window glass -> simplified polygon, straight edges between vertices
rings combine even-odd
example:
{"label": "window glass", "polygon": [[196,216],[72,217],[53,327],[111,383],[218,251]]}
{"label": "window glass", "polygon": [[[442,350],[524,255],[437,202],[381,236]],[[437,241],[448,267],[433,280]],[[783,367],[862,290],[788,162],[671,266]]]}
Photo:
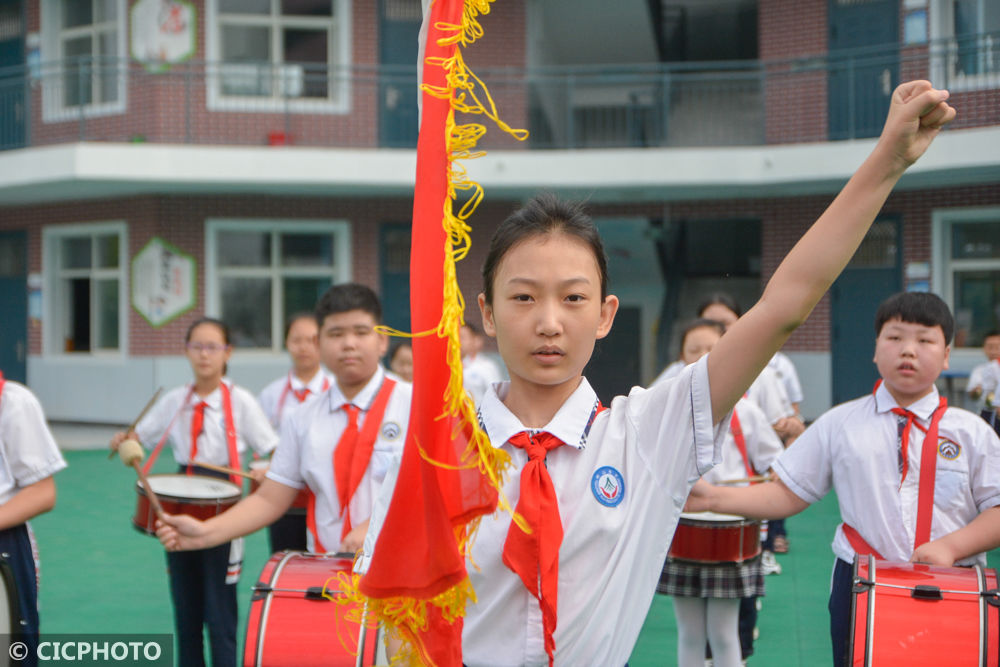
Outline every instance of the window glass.
{"label": "window glass", "polygon": [[117,268],[119,265],[119,236],[116,234],[96,236],[97,262],[98,268]]}
{"label": "window glass", "polygon": [[247,266],[269,266],[271,259],[271,235],[266,232],[247,232],[229,230],[218,233],[218,264],[224,267]]}
{"label": "window glass", "polygon": [[[95,0],[94,4],[95,14],[95,23],[114,21],[117,17],[117,0]],[[68,0],[68,3],[74,3],[78,0]]]}
{"label": "window glass", "polygon": [[222,57],[225,62],[270,62],[271,47],[270,42],[270,28],[238,25],[227,25],[222,28]]}
{"label": "window glass", "polygon": [[226,13],[269,15],[271,10],[271,0],[219,0],[219,11]]}
{"label": "window glass", "polygon": [[282,249],[281,258],[281,264],[288,267],[303,266],[321,266],[329,267],[333,265],[333,237],[329,234],[283,234],[281,238]]}
{"label": "window glass", "polygon": [[97,307],[97,347],[101,349],[117,349],[119,345],[119,281],[115,279],[97,281],[96,287]]}
{"label": "window glass", "polygon": [[281,0],[281,13],[285,15],[329,16],[332,16],[333,12],[332,4],[331,0]]}
{"label": "window glass", "polygon": [[1000,219],[992,222],[958,223],[952,223],[952,258],[957,259],[1000,259]]}
{"label": "window glass", "polygon": [[1000,269],[996,270],[980,270],[956,271],[954,275],[954,306],[956,322],[955,347],[977,347],[982,345],[985,333],[1000,328]]}
{"label": "window glass", "polygon": [[250,278],[231,277],[220,279],[220,299],[222,306],[222,319],[230,328],[233,343],[236,347],[263,348],[272,347],[271,307],[272,301],[271,286],[272,282],[270,278]]}
{"label": "window glass", "polygon": [[63,239],[62,243],[61,264],[62,268],[67,269],[73,269],[90,268],[91,264],[91,239],[88,235],[83,237],[72,237]]}
{"label": "window glass", "polygon": [[283,291],[284,303],[282,320],[286,321],[292,314],[303,311],[310,312],[314,310],[317,302],[322,295],[333,283],[331,277],[313,278],[296,278],[285,278],[283,282]]}
{"label": "window glass", "polygon": [[69,0],[61,3],[61,23],[64,29],[79,26],[89,25],[93,23],[92,3],[88,0]]}

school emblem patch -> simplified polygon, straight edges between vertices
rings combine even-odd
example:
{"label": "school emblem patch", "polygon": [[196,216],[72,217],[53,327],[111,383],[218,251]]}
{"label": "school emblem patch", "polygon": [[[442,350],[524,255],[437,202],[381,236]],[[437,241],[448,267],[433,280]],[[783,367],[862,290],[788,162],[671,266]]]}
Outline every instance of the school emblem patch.
{"label": "school emblem patch", "polygon": [[615,507],[623,501],[625,494],[625,485],[623,476],[618,470],[610,466],[602,466],[595,471],[591,483],[591,490],[598,502],[607,507]]}
{"label": "school emblem patch", "polygon": [[401,433],[401,427],[396,422],[387,422],[382,425],[381,432],[383,439],[391,441],[398,439]]}
{"label": "school emblem patch", "polygon": [[954,460],[961,454],[961,447],[959,444],[947,439],[943,438],[939,440],[938,452],[941,457],[949,461]]}

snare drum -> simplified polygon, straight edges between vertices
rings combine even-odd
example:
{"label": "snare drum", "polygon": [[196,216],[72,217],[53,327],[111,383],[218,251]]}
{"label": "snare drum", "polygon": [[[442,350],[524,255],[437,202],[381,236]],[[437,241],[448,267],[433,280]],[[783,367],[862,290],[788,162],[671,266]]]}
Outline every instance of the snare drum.
{"label": "snare drum", "polygon": [[[308,486],[300,489],[287,514],[305,514],[308,504],[309,491]],[[249,466],[251,470],[267,469],[270,465],[270,460],[258,459],[250,462]],[[250,479],[250,492],[253,493],[257,491],[260,485],[256,480]]]}
{"label": "snare drum", "polygon": [[[375,665],[380,635],[375,627],[366,628],[363,633],[359,624],[344,619],[345,613],[354,608],[333,601],[323,596],[324,589],[334,597],[338,597],[337,573],[351,571],[352,561],[346,558],[293,551],[283,551],[273,555],[263,569],[258,583],[254,585],[247,625],[243,661],[244,667],[259,666],[276,667],[286,665],[300,667],[324,665]],[[359,642],[362,660],[358,661]]]}
{"label": "snare drum", "polygon": [[[225,480],[206,476],[175,474],[149,475],[148,481],[152,490],[158,498],[164,510],[170,514],[186,514],[202,520],[210,518],[223,512],[236,504],[243,493],[240,487]],[[136,511],[132,521],[137,529],[151,535],[155,534],[156,514],[141,482],[137,481],[136,490],[138,495]]]}
{"label": "snare drum", "polygon": [[743,517],[705,512],[682,513],[668,553],[669,558],[707,564],[720,563],[741,563],[757,556],[761,553],[760,526],[758,522]]}
{"label": "snare drum", "polygon": [[911,666],[970,665],[982,667],[997,667],[1000,602],[996,569],[979,567],[948,567],[877,560],[871,556],[859,556],[855,558],[852,596],[852,631],[848,648],[852,666],[871,665],[904,665]]}

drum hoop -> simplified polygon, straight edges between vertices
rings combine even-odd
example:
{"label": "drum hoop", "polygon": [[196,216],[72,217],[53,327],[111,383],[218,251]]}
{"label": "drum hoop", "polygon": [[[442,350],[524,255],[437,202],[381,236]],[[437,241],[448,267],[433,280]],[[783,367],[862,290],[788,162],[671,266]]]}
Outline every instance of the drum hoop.
{"label": "drum hoop", "polygon": [[[160,498],[175,502],[197,505],[216,505],[233,500],[238,501],[242,495],[242,489],[229,481],[213,477],[202,475],[162,474],[164,475],[151,475],[147,477],[152,488],[154,480],[165,477],[178,478],[194,478],[198,480],[205,480],[230,486],[233,493],[225,496],[212,496],[196,497],[180,495],[173,493],[159,491],[153,487],[153,492]],[[136,480],[136,486],[138,494],[146,497],[146,493],[141,481]]]}
{"label": "drum hoop", "polygon": [[[254,657],[254,664],[260,666],[263,653],[263,645],[266,632],[267,621],[273,596],[268,592],[262,606],[258,624],[258,635],[256,643],[256,653]],[[299,552],[287,551],[276,565],[271,574],[269,583],[273,585],[289,560]]]}

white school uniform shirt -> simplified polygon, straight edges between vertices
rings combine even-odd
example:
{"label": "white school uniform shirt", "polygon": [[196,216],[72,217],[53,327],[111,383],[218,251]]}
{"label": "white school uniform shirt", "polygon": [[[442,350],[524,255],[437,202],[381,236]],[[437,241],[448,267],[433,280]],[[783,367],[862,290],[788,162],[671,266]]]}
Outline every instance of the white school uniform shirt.
{"label": "white school uniform shirt", "polygon": [[[365,421],[386,374],[380,365],[372,378],[351,401],[347,401],[336,382],[316,401],[297,411],[282,425],[281,444],[272,458],[267,477],[282,484],[298,489],[307,486],[316,495],[315,518],[320,540],[327,549],[336,549],[341,540],[342,518],[333,469],[333,454],[340,437],[348,423],[347,413],[342,409],[347,402],[362,408],[358,420],[359,431],[364,429]],[[407,432],[413,385],[401,381],[396,383],[389,398],[367,470],[349,504],[352,525],[357,526],[369,519],[376,496],[394,455],[401,451]],[[310,552],[316,549],[311,531],[307,536],[307,547]]]}
{"label": "white school uniform shirt", "polygon": [[47,425],[41,405],[32,392],[20,383],[6,379],[0,398],[0,504],[6,503],[23,488],[40,481],[67,467],[66,463]]}
{"label": "white school uniform shirt", "polygon": [[651,388],[660,384],[665,381],[677,376],[686,364],[680,360],[676,360],[667,366],[653,381],[649,386]]}
{"label": "white school uniform shirt", "polygon": [[[316,400],[333,384],[333,378],[321,367],[308,382],[304,382],[290,371],[287,375],[281,377],[268,384],[258,395],[258,400],[264,412],[274,429],[280,432],[281,422],[288,418],[290,414],[299,408]],[[310,390],[301,404],[292,391],[300,391],[304,389]]]}
{"label": "white school uniform shirt", "polygon": [[766,366],[771,369],[780,381],[785,390],[788,400],[792,403],[801,403],[804,397],[800,381],[794,365],[787,355],[779,351],[772,358]]}
{"label": "white school uniform shirt", "polygon": [[[567,443],[547,453],[546,464],[557,493],[564,536],[560,549],[555,663],[559,665],[624,665],[628,660],[647,613],[681,510],[693,483],[721,459],[721,447],[729,422],[729,416],[713,427],[706,359],[687,367],[677,378],[652,389],[633,388],[628,397],[615,397],[609,409],[597,414],[598,398],[585,378],[544,429]],[[502,550],[511,521],[510,514],[500,512],[482,519],[472,547],[468,572],[479,602],[467,606],[463,635],[463,663],[472,666],[547,665],[542,618],[537,600],[526,589],[518,576],[502,562]],[[506,441],[526,428],[501,402],[510,386],[505,382],[486,394],[480,409],[480,420],[493,445],[509,453],[514,463],[502,488],[513,507],[518,502],[521,472],[528,455]],[[599,495],[610,484],[613,499]]]}
{"label": "white school uniform shirt", "polygon": [[[982,372],[983,401],[985,405],[985,398],[987,394],[992,393],[997,394],[1000,387],[1000,360],[992,360],[986,364]],[[995,408],[998,402],[998,397],[994,395],[993,404]]]}
{"label": "white school uniform shirt", "polygon": [[471,359],[467,357],[463,358],[463,383],[466,391],[472,396],[474,404],[478,405],[488,390],[496,383],[500,382],[504,379],[500,369],[496,363],[482,353]]}
{"label": "white school uniform shirt", "polygon": [[769,366],[765,367],[746,392],[745,397],[759,407],[772,425],[781,419],[795,415],[795,410],[781,381],[773,370]]}
{"label": "white school uniform shirt", "polygon": [[[900,489],[898,419],[890,410],[898,405],[883,384],[873,394],[836,406],[817,419],[775,462],[773,469],[792,492],[806,502],[814,503],[835,488],[842,518],[888,561],[908,561],[912,555],[916,524],[920,464],[924,433],[912,425],[909,437],[907,476]],[[981,512],[1000,503],[1000,439],[984,420],[965,410],[949,407],[940,421],[933,513],[930,540],[937,539],[967,525]],[[936,389],[909,407],[926,429],[932,413],[940,402]],[[832,545],[835,556],[851,564],[855,553],[838,525]],[[986,564],[985,553],[959,561],[957,565]]]}
{"label": "white school uniform shirt", "polygon": [[[761,474],[767,471],[784,449],[781,441],[761,410],[746,399],[740,399],[735,406],[750,463],[755,472]],[[723,481],[746,478],[747,473],[742,456],[737,446],[731,429],[727,429],[722,447],[722,461],[703,476],[707,482],[715,484]]]}
{"label": "white school uniform shirt", "polygon": [[[178,465],[190,464],[191,424],[195,406],[203,400],[206,404],[202,431],[198,441],[198,450],[194,464],[201,462],[229,467],[230,462],[221,389],[217,388],[204,399],[191,391],[191,385],[186,385],[169,391],[137,425],[135,430],[141,443],[150,448],[158,443],[166,430],[170,429],[167,437]],[[234,424],[237,436],[237,451],[242,461],[246,462],[248,449],[262,456],[269,454],[278,443],[278,437],[254,396],[247,390],[235,385],[229,379],[223,379],[230,391]]]}

